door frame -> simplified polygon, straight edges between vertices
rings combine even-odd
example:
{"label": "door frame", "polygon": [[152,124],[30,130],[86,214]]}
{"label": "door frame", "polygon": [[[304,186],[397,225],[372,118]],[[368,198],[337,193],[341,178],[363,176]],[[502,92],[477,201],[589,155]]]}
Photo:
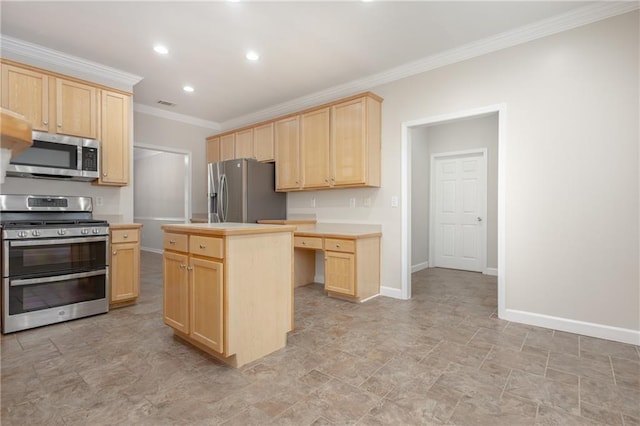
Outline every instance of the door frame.
{"label": "door frame", "polygon": [[500,103],[456,112],[438,115],[407,121],[401,123],[401,248],[401,280],[400,299],[411,299],[411,178],[411,147],[410,128],[430,125],[494,113],[498,113],[498,209],[497,213],[498,249],[498,295],[498,317],[504,318],[506,311],[505,305],[506,299],[506,279],[505,270],[506,248],[506,176],[507,154],[507,135],[506,131],[507,111],[507,103]]}
{"label": "door frame", "polygon": [[481,231],[483,241],[483,245],[480,257],[480,263],[483,273],[487,268],[487,199],[488,195],[487,170],[487,148],[472,149],[431,154],[430,163],[429,214],[429,248],[428,265],[435,266],[435,227],[436,225],[434,209],[436,201],[436,195],[435,193],[436,187],[435,183],[436,179],[435,165],[437,160],[453,157],[457,157],[474,154],[481,154],[482,158],[483,168],[482,172],[484,197],[480,211],[484,221],[484,225]]}

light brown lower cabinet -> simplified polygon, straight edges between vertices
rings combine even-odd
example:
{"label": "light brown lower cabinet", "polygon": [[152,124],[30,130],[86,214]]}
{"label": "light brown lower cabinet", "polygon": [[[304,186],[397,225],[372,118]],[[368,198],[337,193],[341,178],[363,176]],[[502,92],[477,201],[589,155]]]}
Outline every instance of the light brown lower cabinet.
{"label": "light brown lower cabinet", "polygon": [[238,367],[268,354],[285,346],[287,332],[291,330],[292,308],[292,232],[275,232],[252,235],[247,234],[216,236],[193,232],[188,225],[165,225],[163,267],[164,323],[173,328],[177,336],[226,363]]}
{"label": "light brown lower cabinet", "polygon": [[110,308],[128,305],[134,303],[138,297],[140,292],[140,228],[143,226],[139,224],[127,224],[123,225],[110,225]]}

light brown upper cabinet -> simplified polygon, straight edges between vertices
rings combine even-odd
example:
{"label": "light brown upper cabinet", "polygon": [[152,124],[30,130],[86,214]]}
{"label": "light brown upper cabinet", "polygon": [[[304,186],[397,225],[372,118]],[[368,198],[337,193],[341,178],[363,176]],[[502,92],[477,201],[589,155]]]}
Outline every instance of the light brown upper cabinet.
{"label": "light brown upper cabinet", "polygon": [[208,138],[207,141],[206,151],[207,159],[207,163],[212,163],[219,162],[221,157],[220,156],[220,137],[214,137],[212,138]]}
{"label": "light brown upper cabinet", "polygon": [[330,177],[330,107],[320,109],[305,113],[300,115],[300,125],[301,129],[300,150],[302,182],[303,189],[322,188],[327,188],[331,185]]}
{"label": "light brown upper cabinet", "polygon": [[97,139],[98,115],[98,105],[97,101],[98,91],[96,87],[70,80],[66,80],[61,78],[55,78],[56,94],[56,122],[55,133],[70,135],[93,139]]}
{"label": "light brown upper cabinet", "polygon": [[276,190],[281,191],[296,190],[301,187],[300,172],[300,151],[299,116],[292,116],[275,122],[275,138],[276,178]]}
{"label": "light brown upper cabinet", "polygon": [[254,128],[250,128],[235,133],[235,158],[254,158]]}
{"label": "light brown upper cabinet", "polygon": [[2,63],[2,107],[23,115],[32,125],[32,129],[40,131],[96,139],[98,134],[98,88],[78,81],[50,75],[33,68]]}
{"label": "light brown upper cabinet", "polygon": [[22,115],[31,123],[33,130],[49,132],[49,76],[44,73],[3,63],[1,70],[1,106]]}
{"label": "light brown upper cabinet", "polygon": [[270,123],[254,127],[254,152],[257,160],[263,162],[271,162],[275,160],[274,137],[274,122],[268,122]]}
{"label": "light brown upper cabinet", "polygon": [[224,135],[220,137],[220,161],[224,161],[234,159],[236,158],[235,153],[235,133]]}
{"label": "light brown upper cabinet", "polygon": [[373,95],[369,95],[336,104],[331,107],[331,121],[332,125],[331,144],[332,186],[380,186],[381,140],[381,99]]}
{"label": "light brown upper cabinet", "polygon": [[125,186],[129,184],[130,148],[130,96],[106,90],[100,90],[101,106],[101,129],[100,133],[101,153],[101,169],[98,184],[110,186]]}
{"label": "light brown upper cabinet", "polygon": [[[366,92],[250,127],[231,133],[209,137],[207,141],[220,137],[220,160],[254,156],[259,161],[276,161],[276,191],[316,190],[349,187],[379,187],[381,180],[381,110],[382,98],[370,92]],[[247,155],[250,132],[253,136],[253,155]],[[224,139],[229,138],[228,144]]]}

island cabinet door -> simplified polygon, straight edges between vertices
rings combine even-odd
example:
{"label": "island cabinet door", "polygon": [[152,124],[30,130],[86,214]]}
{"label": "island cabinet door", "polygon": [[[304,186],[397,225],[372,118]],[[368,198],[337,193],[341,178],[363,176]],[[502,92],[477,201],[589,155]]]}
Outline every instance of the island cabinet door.
{"label": "island cabinet door", "polygon": [[191,258],[190,272],[191,276],[191,331],[190,336],[195,340],[220,353],[224,352],[223,337],[223,263],[196,258]]}
{"label": "island cabinet door", "polygon": [[325,290],[351,296],[355,296],[355,258],[354,254],[326,251],[325,254]]}
{"label": "island cabinet door", "polygon": [[188,256],[186,255],[165,251],[163,261],[163,266],[164,288],[163,294],[164,298],[164,323],[185,334],[189,334],[189,279],[187,265],[188,267]]}

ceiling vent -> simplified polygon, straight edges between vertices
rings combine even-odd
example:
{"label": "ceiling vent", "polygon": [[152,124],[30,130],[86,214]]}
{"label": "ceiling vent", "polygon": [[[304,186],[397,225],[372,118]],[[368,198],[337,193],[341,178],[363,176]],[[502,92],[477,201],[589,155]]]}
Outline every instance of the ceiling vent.
{"label": "ceiling vent", "polygon": [[176,104],[172,102],[164,100],[158,100],[157,103],[164,106],[172,107],[176,106]]}

